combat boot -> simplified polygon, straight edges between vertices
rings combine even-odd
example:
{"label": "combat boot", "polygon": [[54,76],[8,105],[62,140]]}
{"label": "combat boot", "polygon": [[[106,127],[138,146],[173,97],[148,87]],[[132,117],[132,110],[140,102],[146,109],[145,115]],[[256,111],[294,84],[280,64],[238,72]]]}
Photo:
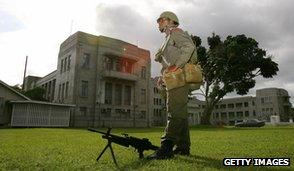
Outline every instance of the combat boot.
{"label": "combat boot", "polygon": [[156,151],[152,154],[148,156],[147,155],[147,159],[151,160],[152,159],[168,159],[173,157],[173,142],[169,140],[165,140],[161,143],[161,147]]}
{"label": "combat boot", "polygon": [[190,156],[190,148],[188,147],[183,148],[177,147],[176,148],[173,152],[173,154],[184,155],[188,156],[189,154]]}

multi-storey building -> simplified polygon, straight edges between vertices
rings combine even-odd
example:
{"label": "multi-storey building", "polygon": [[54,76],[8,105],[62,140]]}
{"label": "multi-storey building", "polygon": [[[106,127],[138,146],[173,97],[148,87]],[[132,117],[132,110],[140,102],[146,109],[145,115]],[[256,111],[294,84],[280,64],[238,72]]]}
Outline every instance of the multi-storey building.
{"label": "multi-storey building", "polygon": [[150,90],[150,52],[136,46],[123,41],[103,36],[97,36],[81,32],[77,32],[64,41],[61,45],[58,57],[57,70],[37,81],[37,86],[42,86],[46,89],[45,97],[50,101],[69,104],[73,104],[77,107],[71,114],[71,126],[79,127],[96,126],[133,127],[143,127],[151,125],[149,116],[150,110],[150,104],[149,100]]}
{"label": "multi-storey building", "polygon": [[[212,114],[211,118],[211,122],[216,124],[221,123],[229,124],[233,124],[236,120],[251,119],[255,118],[263,120],[270,123],[270,116],[275,115],[279,115],[282,121],[288,121],[291,117],[291,104],[289,100],[290,96],[289,96],[287,91],[283,89],[275,88],[266,88],[264,89],[258,89],[256,92],[256,97],[248,96],[244,96],[231,98],[227,98],[220,101],[215,107]],[[198,111],[196,112],[196,116],[202,116],[204,111],[205,103],[196,99],[192,99],[199,105]],[[195,118],[191,124],[196,124],[200,122]]]}
{"label": "multi-storey building", "polygon": [[151,112],[152,110],[152,112],[150,117],[152,121],[152,126],[161,126],[165,125],[167,120],[166,110],[165,103],[166,105],[166,100],[162,96],[156,85],[159,77],[153,77],[155,78],[151,78],[151,87],[150,94],[151,92],[150,98],[151,96],[150,102],[152,106]]}
{"label": "multi-storey building", "polygon": [[246,96],[242,97],[237,97],[224,99],[217,104],[214,109],[211,120],[214,123],[219,123],[219,122],[223,123],[227,123],[234,124],[236,120],[241,120],[250,118],[254,118],[258,117],[256,115],[255,97],[249,96]]}
{"label": "multi-storey building", "polygon": [[[270,116],[275,115],[280,116],[281,120],[287,122],[293,117],[291,113],[291,104],[289,100],[289,96],[287,91],[283,89],[275,88],[267,88],[263,89],[256,90],[256,97],[250,96],[245,96],[230,98],[226,98],[222,100],[215,106],[211,116],[211,123],[216,124],[234,124],[238,120],[249,119],[253,119],[255,118],[270,122]],[[204,114],[205,102],[200,100],[195,97],[189,97],[188,108],[189,117],[189,121],[190,125],[195,125],[200,124],[201,118]],[[154,122],[158,122],[158,118],[154,117]]]}
{"label": "multi-storey building", "polygon": [[291,116],[291,108],[292,106],[289,100],[291,98],[290,97],[287,91],[283,89],[277,88],[267,88],[263,89],[260,89],[256,91],[256,109],[258,114],[261,119],[268,121],[270,121],[270,116],[272,115],[276,115],[280,116],[280,120],[286,122],[288,122]]}

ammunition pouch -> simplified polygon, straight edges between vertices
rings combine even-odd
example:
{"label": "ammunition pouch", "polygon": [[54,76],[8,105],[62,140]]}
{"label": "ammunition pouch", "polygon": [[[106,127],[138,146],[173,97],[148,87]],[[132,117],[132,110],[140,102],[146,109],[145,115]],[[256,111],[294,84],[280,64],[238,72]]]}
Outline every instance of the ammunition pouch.
{"label": "ammunition pouch", "polygon": [[200,65],[198,64],[187,63],[186,65],[185,63],[184,69],[185,79],[187,83],[202,83],[203,81],[202,69]]}
{"label": "ammunition pouch", "polygon": [[163,73],[163,80],[166,86],[166,89],[169,90],[176,88],[181,87],[185,85],[185,76],[183,70],[184,69],[179,68],[175,71],[172,71],[172,72],[165,70]]}
{"label": "ammunition pouch", "polygon": [[171,72],[169,72],[166,70],[164,71],[163,76],[163,80],[166,86],[166,89],[169,90],[180,87],[185,86],[183,85],[188,84],[189,86],[190,91],[196,90],[199,89],[203,82],[203,78],[201,66],[198,64],[186,63],[188,64],[185,64],[184,68],[179,68],[175,71]]}

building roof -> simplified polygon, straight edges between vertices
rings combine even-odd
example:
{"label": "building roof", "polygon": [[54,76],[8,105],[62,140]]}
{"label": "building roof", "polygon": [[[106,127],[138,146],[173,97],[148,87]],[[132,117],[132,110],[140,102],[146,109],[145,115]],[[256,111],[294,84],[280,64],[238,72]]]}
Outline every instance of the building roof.
{"label": "building roof", "polygon": [[20,103],[25,104],[23,103],[29,104],[27,103],[36,104],[42,104],[47,105],[62,106],[71,107],[75,107],[75,105],[71,104],[65,104],[57,103],[53,103],[41,101],[29,100],[31,101],[11,101],[11,103]]}
{"label": "building roof", "polygon": [[29,98],[17,91],[12,88],[7,84],[1,80],[0,81],[1,86],[2,85],[14,93],[18,95],[27,100],[32,100]]}

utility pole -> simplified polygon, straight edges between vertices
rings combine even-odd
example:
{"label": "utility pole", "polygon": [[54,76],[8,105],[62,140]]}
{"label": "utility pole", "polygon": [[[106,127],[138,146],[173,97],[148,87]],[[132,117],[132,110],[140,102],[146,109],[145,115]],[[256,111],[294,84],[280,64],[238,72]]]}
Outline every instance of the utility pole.
{"label": "utility pole", "polygon": [[70,37],[72,35],[73,25],[73,20],[71,20],[70,27]]}
{"label": "utility pole", "polygon": [[23,92],[24,91],[25,79],[27,67],[28,56],[26,56],[25,66],[24,71],[23,82],[22,87]]}

